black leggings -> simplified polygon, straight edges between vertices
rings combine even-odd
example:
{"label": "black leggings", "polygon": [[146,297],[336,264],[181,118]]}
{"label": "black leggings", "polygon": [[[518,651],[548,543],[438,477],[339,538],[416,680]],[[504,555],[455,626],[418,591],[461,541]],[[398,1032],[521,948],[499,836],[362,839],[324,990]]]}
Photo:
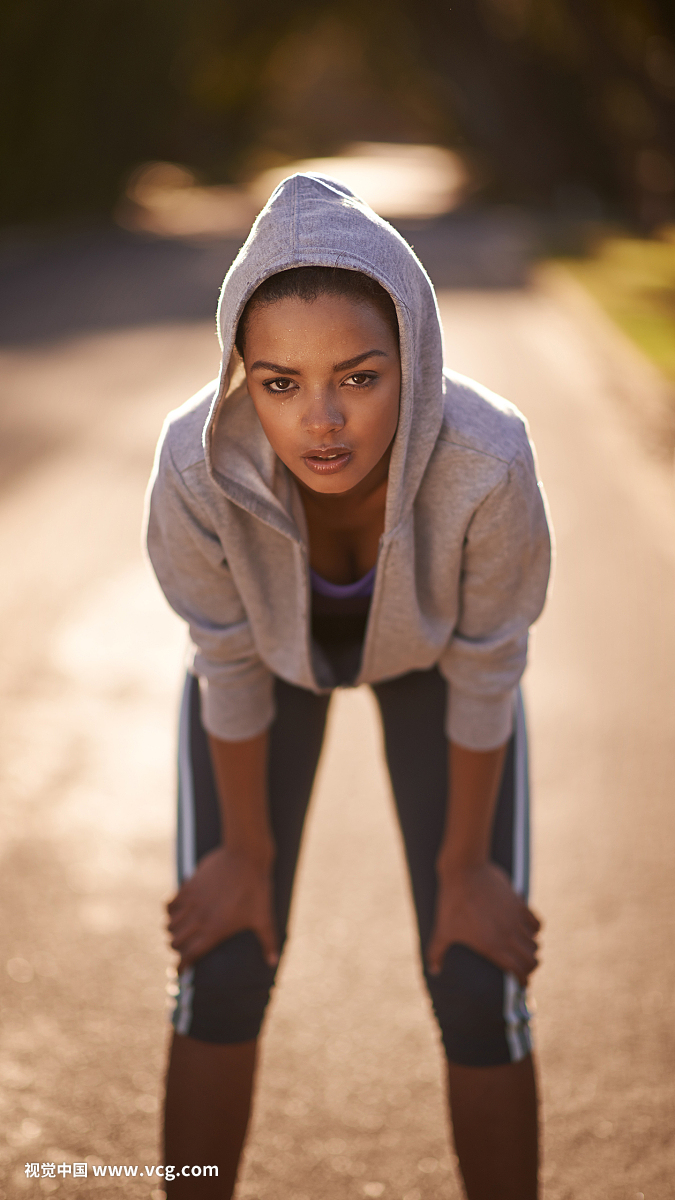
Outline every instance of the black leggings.
{"label": "black leggings", "polygon": [[[433,925],[436,891],[435,861],[443,833],[447,801],[447,742],[444,730],[447,685],[435,667],[373,685],[383,721],[387,759],[409,869],[422,950],[427,945]],[[449,1061],[471,1066],[491,1066],[518,1060],[530,1051],[529,1017],[523,992],[514,977],[462,944],[449,947],[439,976],[424,975]],[[275,914],[281,946],[284,942],[302,830],[322,743],[329,698],[276,680],[276,718],[270,730],[269,767],[269,806],[276,853],[274,876]],[[218,945],[182,976],[173,1023],[178,1032],[203,1041],[224,1044],[248,1041],[258,1035],[276,972],[265,963],[256,935],[244,930]],[[197,861],[221,841],[220,816],[206,735],[201,722],[198,680],[188,675],[180,720],[178,870],[180,880],[190,876]],[[510,742],[494,822],[491,857],[510,874],[517,890],[526,896],[528,881],[529,833],[525,731],[520,703]]]}

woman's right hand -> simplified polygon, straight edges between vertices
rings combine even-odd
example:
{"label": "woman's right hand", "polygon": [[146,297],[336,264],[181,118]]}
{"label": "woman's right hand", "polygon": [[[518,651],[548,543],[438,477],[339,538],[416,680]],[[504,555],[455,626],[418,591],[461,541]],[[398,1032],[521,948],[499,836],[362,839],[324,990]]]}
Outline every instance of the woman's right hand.
{"label": "woman's right hand", "polygon": [[181,954],[177,972],[182,973],[222,941],[243,930],[251,930],[258,937],[265,960],[272,968],[278,963],[278,945],[273,915],[272,894],[272,866],[269,856],[260,858],[240,852],[234,853],[221,845],[207,854],[200,860],[193,875],[183,883],[177,894],[167,906],[169,917],[168,928],[172,937],[171,946]]}

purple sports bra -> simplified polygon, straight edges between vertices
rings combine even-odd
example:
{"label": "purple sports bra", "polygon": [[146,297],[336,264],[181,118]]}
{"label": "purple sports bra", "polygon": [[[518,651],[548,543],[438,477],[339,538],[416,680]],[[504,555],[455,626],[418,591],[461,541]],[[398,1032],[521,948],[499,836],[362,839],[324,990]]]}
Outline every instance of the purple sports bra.
{"label": "purple sports bra", "polygon": [[336,585],[326,580],[310,568],[312,595],[311,625],[313,638],[321,648],[325,659],[331,668],[335,685],[349,685],[358,675],[375,576],[375,567],[354,583],[346,585]]}
{"label": "purple sports bra", "polygon": [[330,599],[349,599],[368,596],[372,596],[376,567],[371,568],[362,578],[351,584],[343,585],[334,584],[320,576],[310,567],[310,576],[312,591]]}

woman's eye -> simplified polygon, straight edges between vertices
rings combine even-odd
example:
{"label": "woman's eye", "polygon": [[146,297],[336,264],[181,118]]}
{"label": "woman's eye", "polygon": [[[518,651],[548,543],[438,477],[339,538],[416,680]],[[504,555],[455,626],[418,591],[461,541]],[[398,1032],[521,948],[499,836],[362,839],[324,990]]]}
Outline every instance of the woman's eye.
{"label": "woman's eye", "polygon": [[289,391],[294,386],[292,380],[287,378],[279,378],[263,382],[264,386],[270,391],[278,393],[283,393]]}
{"label": "woman's eye", "polygon": [[361,387],[367,386],[373,382],[375,378],[373,375],[365,373],[357,373],[348,377],[346,381],[350,386]]}

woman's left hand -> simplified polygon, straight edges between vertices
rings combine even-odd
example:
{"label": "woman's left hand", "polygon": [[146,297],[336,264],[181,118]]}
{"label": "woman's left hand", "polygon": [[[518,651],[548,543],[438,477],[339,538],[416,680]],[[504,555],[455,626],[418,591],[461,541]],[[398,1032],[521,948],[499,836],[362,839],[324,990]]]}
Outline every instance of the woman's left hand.
{"label": "woman's left hand", "polygon": [[514,974],[522,985],[526,984],[528,975],[538,966],[536,937],[541,927],[540,921],[514,889],[506,872],[494,863],[489,862],[474,866],[453,868],[439,873],[435,921],[426,956],[429,973],[435,975],[440,973],[445,952],[452,944],[461,943],[487,958],[503,970]]}

